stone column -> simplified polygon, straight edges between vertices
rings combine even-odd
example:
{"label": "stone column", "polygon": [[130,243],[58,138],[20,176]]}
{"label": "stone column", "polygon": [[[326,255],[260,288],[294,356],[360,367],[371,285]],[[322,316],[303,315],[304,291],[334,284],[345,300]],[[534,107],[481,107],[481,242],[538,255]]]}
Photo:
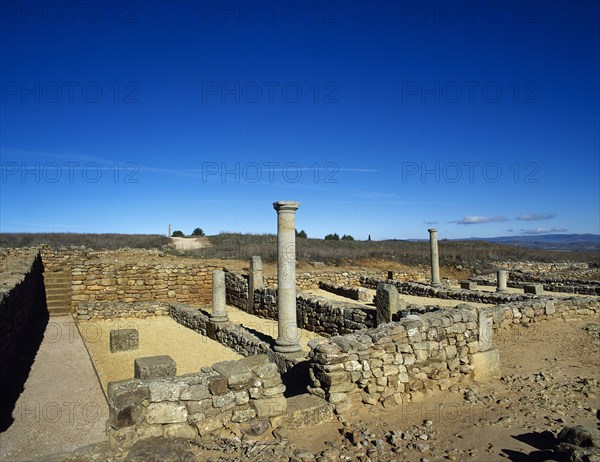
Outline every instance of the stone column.
{"label": "stone column", "polygon": [[172,226],[170,223],[168,226],[168,237],[171,237],[172,235]]}
{"label": "stone column", "polygon": [[278,226],[277,241],[278,263],[277,271],[278,277],[278,336],[274,349],[279,352],[286,353],[292,353],[302,350],[299,341],[297,328],[296,305],[295,230],[295,214],[300,205],[299,202],[285,201],[280,201],[272,204],[278,215]]}
{"label": "stone column", "polygon": [[210,322],[223,322],[228,321],[228,317],[226,309],[226,297],[225,274],[223,270],[216,270],[212,272],[212,294],[213,298],[212,313],[210,317]]}
{"label": "stone column", "polygon": [[497,287],[496,291],[499,292],[507,292],[507,271],[505,270],[499,269],[501,270],[497,270]]}
{"label": "stone column", "polygon": [[439,259],[438,248],[437,233],[437,229],[428,229],[430,236],[431,267],[431,287],[441,287],[440,275],[439,268]]}
{"label": "stone column", "polygon": [[253,315],[254,311],[254,291],[258,289],[262,289],[264,286],[264,281],[262,268],[262,261],[260,256],[252,256],[250,260],[250,268],[248,288],[248,299],[247,312]]}

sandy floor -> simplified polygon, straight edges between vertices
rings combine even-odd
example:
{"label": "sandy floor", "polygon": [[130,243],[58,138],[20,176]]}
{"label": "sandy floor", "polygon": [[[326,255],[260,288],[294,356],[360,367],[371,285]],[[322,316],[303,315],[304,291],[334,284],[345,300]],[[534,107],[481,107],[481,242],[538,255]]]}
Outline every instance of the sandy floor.
{"label": "sandy floor", "polygon": [[[278,337],[278,324],[276,320],[264,319],[249,314],[235,307],[227,306],[228,315],[231,322],[242,324],[244,327],[258,331],[275,339]],[[311,339],[322,337],[316,333],[302,329],[298,329],[300,344],[304,350],[309,350],[307,344]]]}
{"label": "sandy floor", "polygon": [[[590,295],[577,294],[573,293],[566,293],[558,292],[544,291],[543,294],[545,296],[558,297],[562,297],[566,298],[576,296],[585,297],[589,297]],[[477,290],[489,292],[495,292],[497,287],[493,286],[488,286],[478,285]],[[522,294],[524,293],[523,289],[517,288],[512,288],[510,287],[506,289],[510,293],[515,293]],[[451,288],[458,289],[461,287],[458,285],[451,285]]]}
{"label": "sandy floor", "polygon": [[[454,307],[465,302],[455,300],[441,299],[400,294],[401,300],[409,304],[410,304],[445,307]],[[353,301],[349,299],[326,291],[321,289],[313,289],[305,291],[306,292],[315,295],[335,300],[344,301]],[[477,307],[484,306],[489,306],[489,304],[468,302],[469,304]],[[371,299],[375,295],[376,291],[372,289],[366,289]],[[365,303],[354,301],[355,303],[360,303],[373,308],[373,303]]]}
{"label": "sandy floor", "polygon": [[[200,371],[201,367],[208,366],[220,361],[240,359],[242,356],[230,349],[179,324],[167,316],[143,319],[132,318],[126,319],[79,321],[79,328],[92,357],[102,384],[105,390],[108,382],[133,378],[134,370],[134,358],[159,355],[170,355],[177,364],[177,375]],[[139,330],[139,349],[130,351],[110,353],[110,330],[133,328]]]}

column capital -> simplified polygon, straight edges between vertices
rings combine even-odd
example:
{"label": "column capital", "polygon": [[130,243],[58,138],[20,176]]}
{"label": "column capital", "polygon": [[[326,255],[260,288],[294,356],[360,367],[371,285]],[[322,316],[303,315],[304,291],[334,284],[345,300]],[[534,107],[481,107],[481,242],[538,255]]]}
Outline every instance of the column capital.
{"label": "column capital", "polygon": [[294,212],[299,208],[300,204],[299,202],[293,201],[278,201],[273,203],[273,207],[278,213],[282,211],[290,211]]}
{"label": "column capital", "polygon": [[431,228],[427,230],[429,231],[427,232],[432,233],[437,233],[437,229],[433,228]]}

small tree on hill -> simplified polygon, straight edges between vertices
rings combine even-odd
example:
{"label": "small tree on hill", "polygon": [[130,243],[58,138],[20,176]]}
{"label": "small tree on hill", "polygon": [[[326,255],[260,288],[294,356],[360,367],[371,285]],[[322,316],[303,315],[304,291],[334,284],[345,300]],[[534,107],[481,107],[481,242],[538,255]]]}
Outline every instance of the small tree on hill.
{"label": "small tree on hill", "polygon": [[172,237],[183,237],[185,236],[183,232],[179,230],[177,230],[172,233]]}
{"label": "small tree on hill", "polygon": [[341,240],[348,241],[354,241],[354,238],[350,235],[343,235],[341,239]]}
{"label": "small tree on hill", "polygon": [[296,230],[296,237],[301,238],[307,238],[307,233],[303,230],[300,231]]}
{"label": "small tree on hill", "polygon": [[339,235],[336,233],[332,233],[334,234],[330,234],[326,235],[324,239],[327,240],[339,241],[340,239]]}
{"label": "small tree on hill", "polygon": [[195,228],[192,233],[192,236],[205,236],[205,235],[204,231],[200,228]]}

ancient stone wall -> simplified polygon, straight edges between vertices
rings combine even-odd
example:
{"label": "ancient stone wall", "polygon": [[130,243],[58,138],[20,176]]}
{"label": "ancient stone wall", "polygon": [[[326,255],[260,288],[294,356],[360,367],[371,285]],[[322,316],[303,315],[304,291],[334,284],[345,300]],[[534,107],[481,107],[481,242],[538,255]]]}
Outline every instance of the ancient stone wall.
{"label": "ancient stone wall", "polygon": [[359,287],[344,285],[339,285],[327,282],[321,281],[319,283],[319,288],[326,291],[354,300],[364,302],[372,302],[372,296],[370,301],[367,291],[363,287]]}
{"label": "ancient stone wall", "polygon": [[3,383],[9,373],[15,360],[19,355],[20,348],[24,347],[28,348],[32,345],[25,345],[28,335],[33,328],[34,322],[44,323],[48,319],[43,282],[43,266],[41,258],[37,250],[29,249],[17,252],[10,252],[3,250],[0,265],[0,383]]}
{"label": "ancient stone wall", "polygon": [[233,431],[238,430],[251,435],[257,435],[278,427],[287,408],[287,401],[283,395],[285,387],[274,363],[270,363],[266,355],[258,355],[235,361],[225,361],[203,369],[198,373],[169,377],[159,374],[144,379],[136,378],[124,381],[110,383],[108,387],[108,398],[110,414],[107,432],[112,449],[128,449],[139,439],[150,437],[180,437],[195,440],[226,427]]}
{"label": "ancient stone wall", "polygon": [[166,302],[140,302],[136,303],[115,301],[111,302],[94,301],[92,302],[81,302],[76,306],[75,317],[82,320],[97,319],[109,319],[123,317],[142,318],[158,316],[165,316],[169,315],[170,305]]}
{"label": "ancient stone wall", "polygon": [[539,298],[538,296],[526,294],[502,293],[474,290],[439,288],[430,287],[431,285],[412,282],[404,282],[389,280],[384,280],[367,277],[362,277],[361,283],[364,287],[376,289],[379,283],[389,283],[395,285],[400,294],[412,295],[424,297],[430,297],[444,299],[450,299],[471,302],[495,304]]}
{"label": "ancient stone wall", "polygon": [[311,341],[310,377],[314,385],[308,390],[340,408],[350,405],[349,394],[359,393],[363,402],[370,404],[382,403],[387,406],[420,399],[427,393],[435,389],[447,389],[454,379],[471,374],[472,368],[471,355],[479,351],[478,310],[470,306],[451,310],[425,314],[416,319],[405,319],[378,327],[328,339]]}
{"label": "ancient stone wall", "polygon": [[[298,327],[326,335],[339,335],[372,326],[375,313],[375,309],[370,309],[364,305],[350,301],[344,302],[325,298],[300,292],[297,296],[296,305]],[[231,273],[226,273],[226,303],[248,312],[247,299],[248,284],[244,277]],[[277,319],[277,290],[272,288],[255,289],[254,298],[253,313],[257,316],[269,319]]]}

